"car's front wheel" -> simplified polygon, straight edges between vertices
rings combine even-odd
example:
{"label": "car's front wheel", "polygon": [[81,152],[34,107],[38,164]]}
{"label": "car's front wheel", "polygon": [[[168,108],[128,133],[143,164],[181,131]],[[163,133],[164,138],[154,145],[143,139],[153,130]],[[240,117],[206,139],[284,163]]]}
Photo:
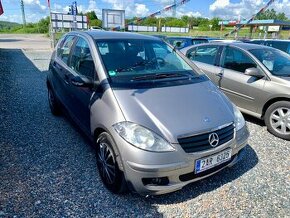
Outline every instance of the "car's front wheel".
{"label": "car's front wheel", "polygon": [[290,102],[286,101],[280,101],[270,105],[265,114],[265,124],[267,125],[268,131],[272,133],[274,135],[283,139],[290,140]]}
{"label": "car's front wheel", "polygon": [[96,143],[97,145],[97,164],[100,176],[103,182],[107,189],[114,193],[122,193],[126,191],[127,189],[126,183],[123,172],[119,169],[118,164],[116,160],[116,154],[113,148],[113,142],[112,138],[108,133],[104,132],[99,135],[99,136]]}
{"label": "car's front wheel", "polygon": [[61,113],[61,111],[59,103],[52,89],[48,85],[48,100],[50,109],[52,114],[56,116],[60,115]]}

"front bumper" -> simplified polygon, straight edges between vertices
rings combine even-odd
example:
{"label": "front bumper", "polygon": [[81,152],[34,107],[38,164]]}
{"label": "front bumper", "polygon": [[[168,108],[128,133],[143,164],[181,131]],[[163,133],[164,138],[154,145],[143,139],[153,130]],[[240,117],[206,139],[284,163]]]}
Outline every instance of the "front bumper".
{"label": "front bumper", "polygon": [[[138,153],[132,154],[132,151],[127,151],[122,160],[124,173],[130,189],[142,195],[158,195],[173,192],[181,189],[188,184],[212,175],[227,167],[231,167],[241,159],[243,155],[243,149],[247,144],[247,140],[249,136],[249,133],[246,126],[244,128],[237,132],[234,139],[216,148],[201,152],[191,153],[185,153],[182,148],[177,148],[176,152],[161,153],[141,151],[141,152],[145,152],[144,154]],[[232,148],[232,158],[228,161],[211,169],[205,171],[197,174],[194,173],[195,160],[218,153],[228,148]],[[166,178],[167,180],[166,184],[154,184],[150,183],[148,184],[144,183],[144,180],[149,178]],[[145,157],[145,153],[150,155],[149,159]],[[130,145],[131,150],[137,149]]]}

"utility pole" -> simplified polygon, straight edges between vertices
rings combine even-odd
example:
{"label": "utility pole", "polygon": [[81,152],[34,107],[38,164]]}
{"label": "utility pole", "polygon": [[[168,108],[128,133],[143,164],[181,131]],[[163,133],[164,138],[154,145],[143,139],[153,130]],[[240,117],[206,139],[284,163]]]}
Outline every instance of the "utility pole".
{"label": "utility pole", "polygon": [[25,13],[24,9],[24,5],[23,0],[20,0],[22,15],[23,23],[24,29],[26,25]]}
{"label": "utility pole", "polygon": [[[176,7],[174,7],[172,12],[172,16],[175,17],[176,17]],[[176,0],[174,0],[173,3],[175,6],[176,4]]]}

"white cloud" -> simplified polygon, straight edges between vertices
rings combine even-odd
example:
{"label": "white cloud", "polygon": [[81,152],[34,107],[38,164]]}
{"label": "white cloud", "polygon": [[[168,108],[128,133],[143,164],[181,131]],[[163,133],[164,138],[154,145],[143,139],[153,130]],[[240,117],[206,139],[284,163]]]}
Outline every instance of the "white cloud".
{"label": "white cloud", "polygon": [[135,13],[136,15],[134,16],[141,17],[145,16],[149,13],[149,9],[145,6],[147,5],[141,4],[136,3],[135,6]]}
{"label": "white cloud", "polygon": [[[239,15],[240,15],[245,18],[249,18],[259,11],[261,8],[265,6],[266,2],[263,2],[263,0],[241,0],[241,1],[237,3],[233,3],[228,0],[216,0],[214,3],[209,6],[210,14],[213,16],[220,17],[224,19],[237,19]],[[286,16],[290,17],[290,0],[279,0],[275,2],[269,7],[269,9],[273,8],[278,12],[283,12],[287,15]]]}
{"label": "white cloud", "polygon": [[[179,18],[186,15],[186,16],[195,17],[200,17],[203,15],[200,12],[196,11],[189,11],[185,9],[187,9],[186,6],[182,6],[178,8],[177,7],[176,13],[176,17]],[[172,10],[168,10],[170,11],[167,11],[158,16],[159,17],[163,17],[170,16],[170,18],[173,14],[173,11]]]}
{"label": "white cloud", "polygon": [[54,3],[52,9],[54,9],[56,11],[62,10],[63,8],[63,6],[59,4]]}
{"label": "white cloud", "polygon": [[48,8],[46,7],[48,6],[41,4],[40,0],[25,0],[23,1],[25,6],[30,7],[33,9],[38,10],[36,9],[43,11],[44,11]]}
{"label": "white cloud", "polygon": [[126,17],[132,17],[134,16],[141,17],[145,16],[149,14],[149,10],[146,5],[147,4],[134,3],[134,1],[132,0],[121,0],[123,1],[117,0],[102,0],[102,1],[110,4],[112,9],[121,10],[125,10]]}

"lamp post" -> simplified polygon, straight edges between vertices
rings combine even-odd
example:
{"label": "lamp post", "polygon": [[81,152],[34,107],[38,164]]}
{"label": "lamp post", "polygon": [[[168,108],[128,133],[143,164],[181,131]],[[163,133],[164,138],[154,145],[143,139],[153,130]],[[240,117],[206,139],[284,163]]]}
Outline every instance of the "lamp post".
{"label": "lamp post", "polygon": [[25,13],[23,0],[20,0],[21,9],[22,15],[23,25],[24,29],[26,26],[26,22]]}

